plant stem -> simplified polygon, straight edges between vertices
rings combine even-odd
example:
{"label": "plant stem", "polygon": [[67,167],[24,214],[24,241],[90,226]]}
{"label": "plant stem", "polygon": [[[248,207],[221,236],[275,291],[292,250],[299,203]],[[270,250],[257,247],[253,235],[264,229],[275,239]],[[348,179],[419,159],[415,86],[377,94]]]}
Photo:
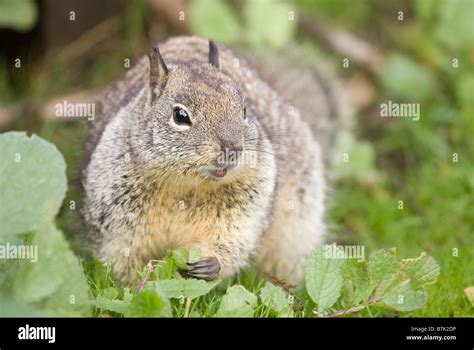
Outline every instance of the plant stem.
{"label": "plant stem", "polygon": [[137,289],[137,293],[140,293],[143,289],[145,285],[145,284],[149,279],[154,268],[153,263],[152,265],[151,260],[147,265],[147,271],[145,277],[141,280]]}
{"label": "plant stem", "polygon": [[346,315],[347,314],[351,314],[360,311],[365,308],[368,308],[368,306],[375,304],[381,300],[379,297],[374,297],[370,299],[367,302],[362,305],[358,305],[347,309],[338,311],[332,314],[327,316],[329,318],[337,317]]}
{"label": "plant stem", "polygon": [[184,318],[188,318],[189,316],[190,309],[191,305],[191,300],[192,300],[189,296],[186,300],[184,315]]}

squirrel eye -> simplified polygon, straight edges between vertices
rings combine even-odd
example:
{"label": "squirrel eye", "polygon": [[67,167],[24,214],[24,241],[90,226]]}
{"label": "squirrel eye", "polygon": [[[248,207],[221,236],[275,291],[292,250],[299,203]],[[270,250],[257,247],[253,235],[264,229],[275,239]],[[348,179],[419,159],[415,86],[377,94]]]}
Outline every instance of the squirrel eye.
{"label": "squirrel eye", "polygon": [[244,107],[243,110],[244,120],[247,118],[246,107]]}
{"label": "squirrel eye", "polygon": [[180,107],[175,107],[173,111],[173,119],[176,124],[181,125],[191,125],[191,121],[189,117],[188,112],[184,109]]}

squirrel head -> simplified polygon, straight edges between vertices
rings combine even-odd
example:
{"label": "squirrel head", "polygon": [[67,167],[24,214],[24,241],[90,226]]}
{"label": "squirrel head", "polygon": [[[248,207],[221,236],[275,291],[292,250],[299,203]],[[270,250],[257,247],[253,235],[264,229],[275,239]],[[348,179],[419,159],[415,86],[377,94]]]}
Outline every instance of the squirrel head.
{"label": "squirrel head", "polygon": [[198,176],[213,180],[229,178],[231,174],[237,174],[250,164],[246,164],[246,148],[256,150],[258,140],[257,126],[249,120],[243,92],[235,81],[219,68],[219,53],[216,45],[210,40],[208,62],[176,59],[166,63],[157,47],[153,47],[148,54],[150,65],[148,111],[145,116],[148,137],[147,148],[147,160],[183,175]]}

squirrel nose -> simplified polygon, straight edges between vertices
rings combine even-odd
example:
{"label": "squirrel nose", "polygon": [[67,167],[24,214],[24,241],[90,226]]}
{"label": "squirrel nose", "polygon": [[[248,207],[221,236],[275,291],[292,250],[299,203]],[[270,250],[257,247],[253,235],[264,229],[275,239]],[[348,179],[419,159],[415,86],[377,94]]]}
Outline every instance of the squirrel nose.
{"label": "squirrel nose", "polygon": [[221,151],[231,153],[239,154],[242,152],[243,148],[241,143],[234,141],[221,141],[220,145],[221,149]]}
{"label": "squirrel nose", "polygon": [[229,141],[221,141],[220,145],[221,151],[218,157],[218,165],[224,165],[229,167],[233,167],[237,166],[238,161],[241,154],[243,150],[242,144],[237,142]]}
{"label": "squirrel nose", "polygon": [[221,150],[224,151],[237,152],[241,152],[242,150],[242,146],[240,143],[231,141],[221,141]]}

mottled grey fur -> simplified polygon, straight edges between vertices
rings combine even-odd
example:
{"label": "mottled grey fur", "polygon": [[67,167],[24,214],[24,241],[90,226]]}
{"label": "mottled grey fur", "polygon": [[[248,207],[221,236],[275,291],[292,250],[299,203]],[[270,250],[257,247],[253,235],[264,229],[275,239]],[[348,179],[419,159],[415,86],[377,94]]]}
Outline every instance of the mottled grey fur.
{"label": "mottled grey fur", "polygon": [[[88,156],[82,178],[84,193],[82,215],[89,234],[95,244],[97,254],[104,263],[112,264],[118,279],[129,280],[151,259],[158,259],[171,247],[195,247],[201,249],[203,256],[216,257],[221,267],[219,277],[227,277],[239,271],[253,258],[260,270],[292,283],[300,283],[309,253],[323,242],[325,232],[324,217],[325,184],[321,151],[314,130],[306,121],[321,119],[316,105],[301,116],[298,108],[285,100],[253,71],[245,61],[223,46],[218,45],[218,60],[206,40],[195,37],[176,37],[158,45],[166,68],[150,53],[155,70],[150,73],[149,59],[144,57],[104,94],[99,107],[100,114],[92,126],[87,146]],[[209,166],[215,166],[218,153],[226,147],[243,149],[241,165],[221,179],[208,178],[201,173]],[[190,128],[178,127],[170,120],[175,103],[183,104],[190,113],[193,124]],[[246,157],[256,161],[247,163]],[[244,106],[247,116],[244,120]]]}

